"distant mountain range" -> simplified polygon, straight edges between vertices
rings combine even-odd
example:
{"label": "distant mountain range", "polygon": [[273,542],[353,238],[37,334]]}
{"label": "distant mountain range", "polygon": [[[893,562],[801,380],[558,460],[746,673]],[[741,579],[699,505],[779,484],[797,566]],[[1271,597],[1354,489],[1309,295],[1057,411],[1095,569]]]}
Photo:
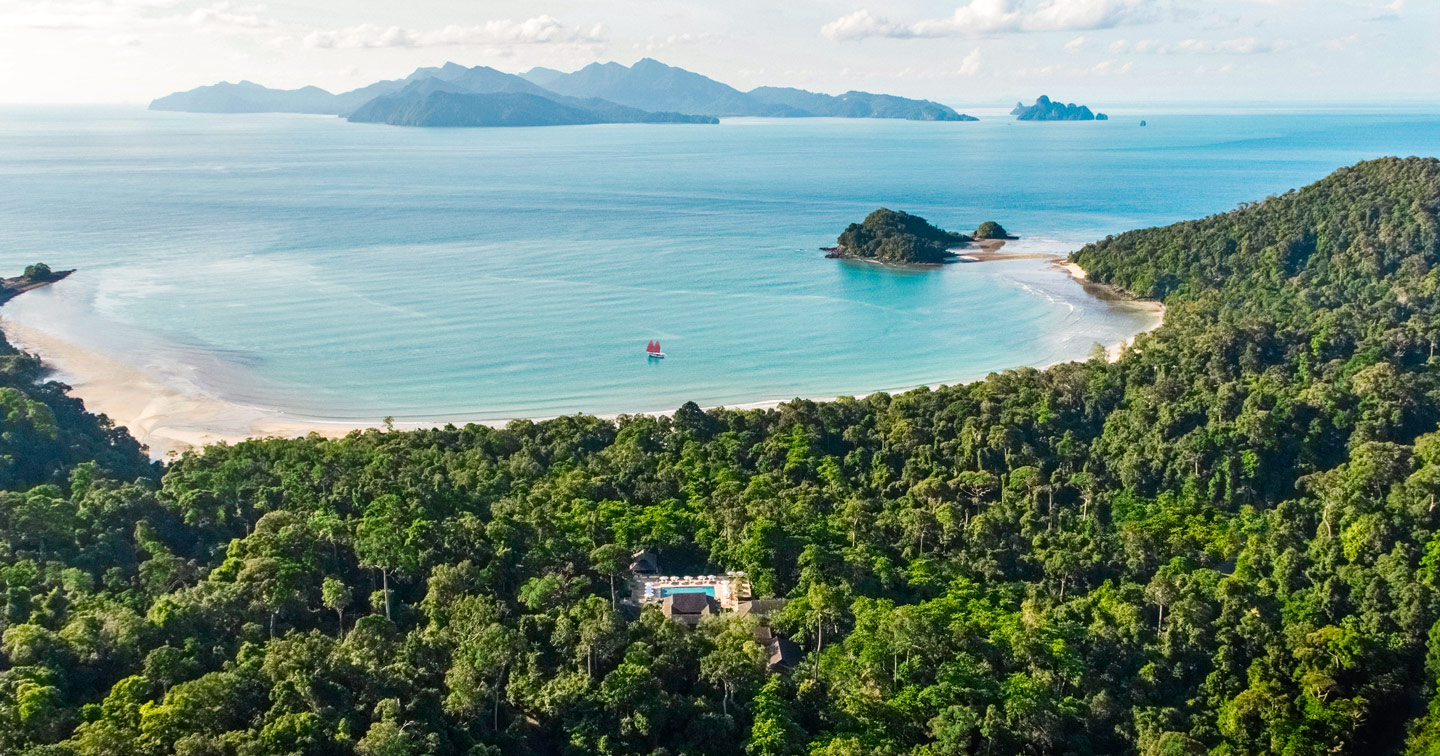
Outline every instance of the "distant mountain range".
{"label": "distant mountain range", "polygon": [[539,67],[517,76],[484,66],[466,67],[454,63],[418,69],[403,79],[383,81],[337,95],[313,86],[292,90],[271,89],[252,82],[223,82],[161,97],[149,104],[152,110],[215,113],[283,112],[341,115],[352,121],[414,126],[527,126],[608,123],[714,123],[723,116],[884,118],[936,121],[976,121],[940,103],[855,91],[836,96],[790,88],[760,87],[746,93],[704,76],[646,58],[629,67],[616,63],[595,63],[570,73]]}
{"label": "distant mountain range", "polygon": [[1027,106],[1019,101],[1010,115],[1016,115],[1020,121],[1078,121],[1109,120],[1105,113],[1094,113],[1086,106],[1078,106],[1073,103],[1052,102],[1047,96],[1041,95],[1033,106]]}
{"label": "distant mountain range", "polygon": [[716,117],[640,110],[597,98],[584,99],[513,91],[479,92],[469,91],[435,79],[415,81],[396,94],[377,96],[346,116],[351,122],[370,122],[404,126],[473,127],[570,125],[608,123],[719,123]]}

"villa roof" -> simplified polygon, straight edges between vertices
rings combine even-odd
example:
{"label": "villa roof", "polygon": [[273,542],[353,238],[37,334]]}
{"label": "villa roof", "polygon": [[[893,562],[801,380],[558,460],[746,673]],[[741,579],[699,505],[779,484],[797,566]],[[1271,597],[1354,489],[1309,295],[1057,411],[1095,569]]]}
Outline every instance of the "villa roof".
{"label": "villa roof", "polygon": [[652,552],[648,550],[641,550],[634,553],[632,559],[631,571],[636,574],[645,575],[655,575],[659,570],[658,557]]}
{"label": "villa roof", "polygon": [[752,615],[764,617],[783,608],[785,604],[785,599],[781,598],[773,599],[754,599],[738,602],[737,614],[742,617]]}
{"label": "villa roof", "polygon": [[799,647],[789,639],[779,635],[769,625],[760,625],[755,628],[754,638],[764,648],[767,654],[767,665],[772,670],[793,668],[800,658],[801,653]]}
{"label": "villa roof", "polygon": [[680,593],[665,597],[662,603],[662,611],[666,617],[678,620],[692,626],[696,625],[703,617],[719,613],[720,605],[714,598],[703,593]]}

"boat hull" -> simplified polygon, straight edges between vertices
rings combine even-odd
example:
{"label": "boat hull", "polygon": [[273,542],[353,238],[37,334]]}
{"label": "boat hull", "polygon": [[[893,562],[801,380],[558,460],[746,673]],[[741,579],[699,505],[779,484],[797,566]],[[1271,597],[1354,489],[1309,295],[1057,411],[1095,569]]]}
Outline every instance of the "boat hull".
{"label": "boat hull", "polygon": [[662,352],[650,352],[652,353],[647,353],[647,357],[651,359],[663,359],[667,356]]}

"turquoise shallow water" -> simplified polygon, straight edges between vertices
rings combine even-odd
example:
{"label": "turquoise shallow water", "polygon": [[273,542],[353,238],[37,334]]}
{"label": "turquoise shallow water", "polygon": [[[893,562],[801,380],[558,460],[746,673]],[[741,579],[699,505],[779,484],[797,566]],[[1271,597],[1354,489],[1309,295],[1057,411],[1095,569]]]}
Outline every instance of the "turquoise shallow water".
{"label": "turquoise shallow water", "polygon": [[[1214,213],[1318,179],[1336,167],[1380,155],[1440,154],[1440,115],[1335,113],[1144,114],[1091,124],[1019,124],[999,114],[976,123],[740,119],[709,127],[626,125],[534,129],[430,130],[349,124],[335,118],[285,115],[209,116],[108,107],[0,108],[0,268],[10,271],[37,260],[82,271],[60,285],[16,299],[3,314],[207,394],[305,416],[352,420],[465,420],[670,409],[689,399],[705,405],[852,394],[979,377],[994,370],[1084,357],[1095,343],[1117,343],[1138,329],[1141,318],[1097,301],[1040,262],[1025,260],[908,271],[826,260],[817,249],[878,205],[908,210],[960,231],[994,218],[1025,238],[1015,249],[1063,253],[1107,234]],[[670,358],[656,364],[642,355],[649,339],[659,339]]]}

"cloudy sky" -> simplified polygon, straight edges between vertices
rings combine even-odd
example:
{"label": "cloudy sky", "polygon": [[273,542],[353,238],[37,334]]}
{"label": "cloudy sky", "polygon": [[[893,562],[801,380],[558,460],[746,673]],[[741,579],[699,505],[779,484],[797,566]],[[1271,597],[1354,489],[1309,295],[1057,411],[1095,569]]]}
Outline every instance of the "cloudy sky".
{"label": "cloudy sky", "polygon": [[283,88],[314,84],[338,92],[449,60],[517,72],[539,64],[569,70],[597,60],[627,63],[647,56],[700,72],[744,89],[763,84],[798,86],[827,92],[861,89],[928,98],[963,106],[999,105],[1045,93],[1075,101],[1109,105],[1142,102],[1440,102],[1439,0],[784,0],[270,0],[0,0],[0,102],[142,102],[171,91],[224,80],[248,79]]}

